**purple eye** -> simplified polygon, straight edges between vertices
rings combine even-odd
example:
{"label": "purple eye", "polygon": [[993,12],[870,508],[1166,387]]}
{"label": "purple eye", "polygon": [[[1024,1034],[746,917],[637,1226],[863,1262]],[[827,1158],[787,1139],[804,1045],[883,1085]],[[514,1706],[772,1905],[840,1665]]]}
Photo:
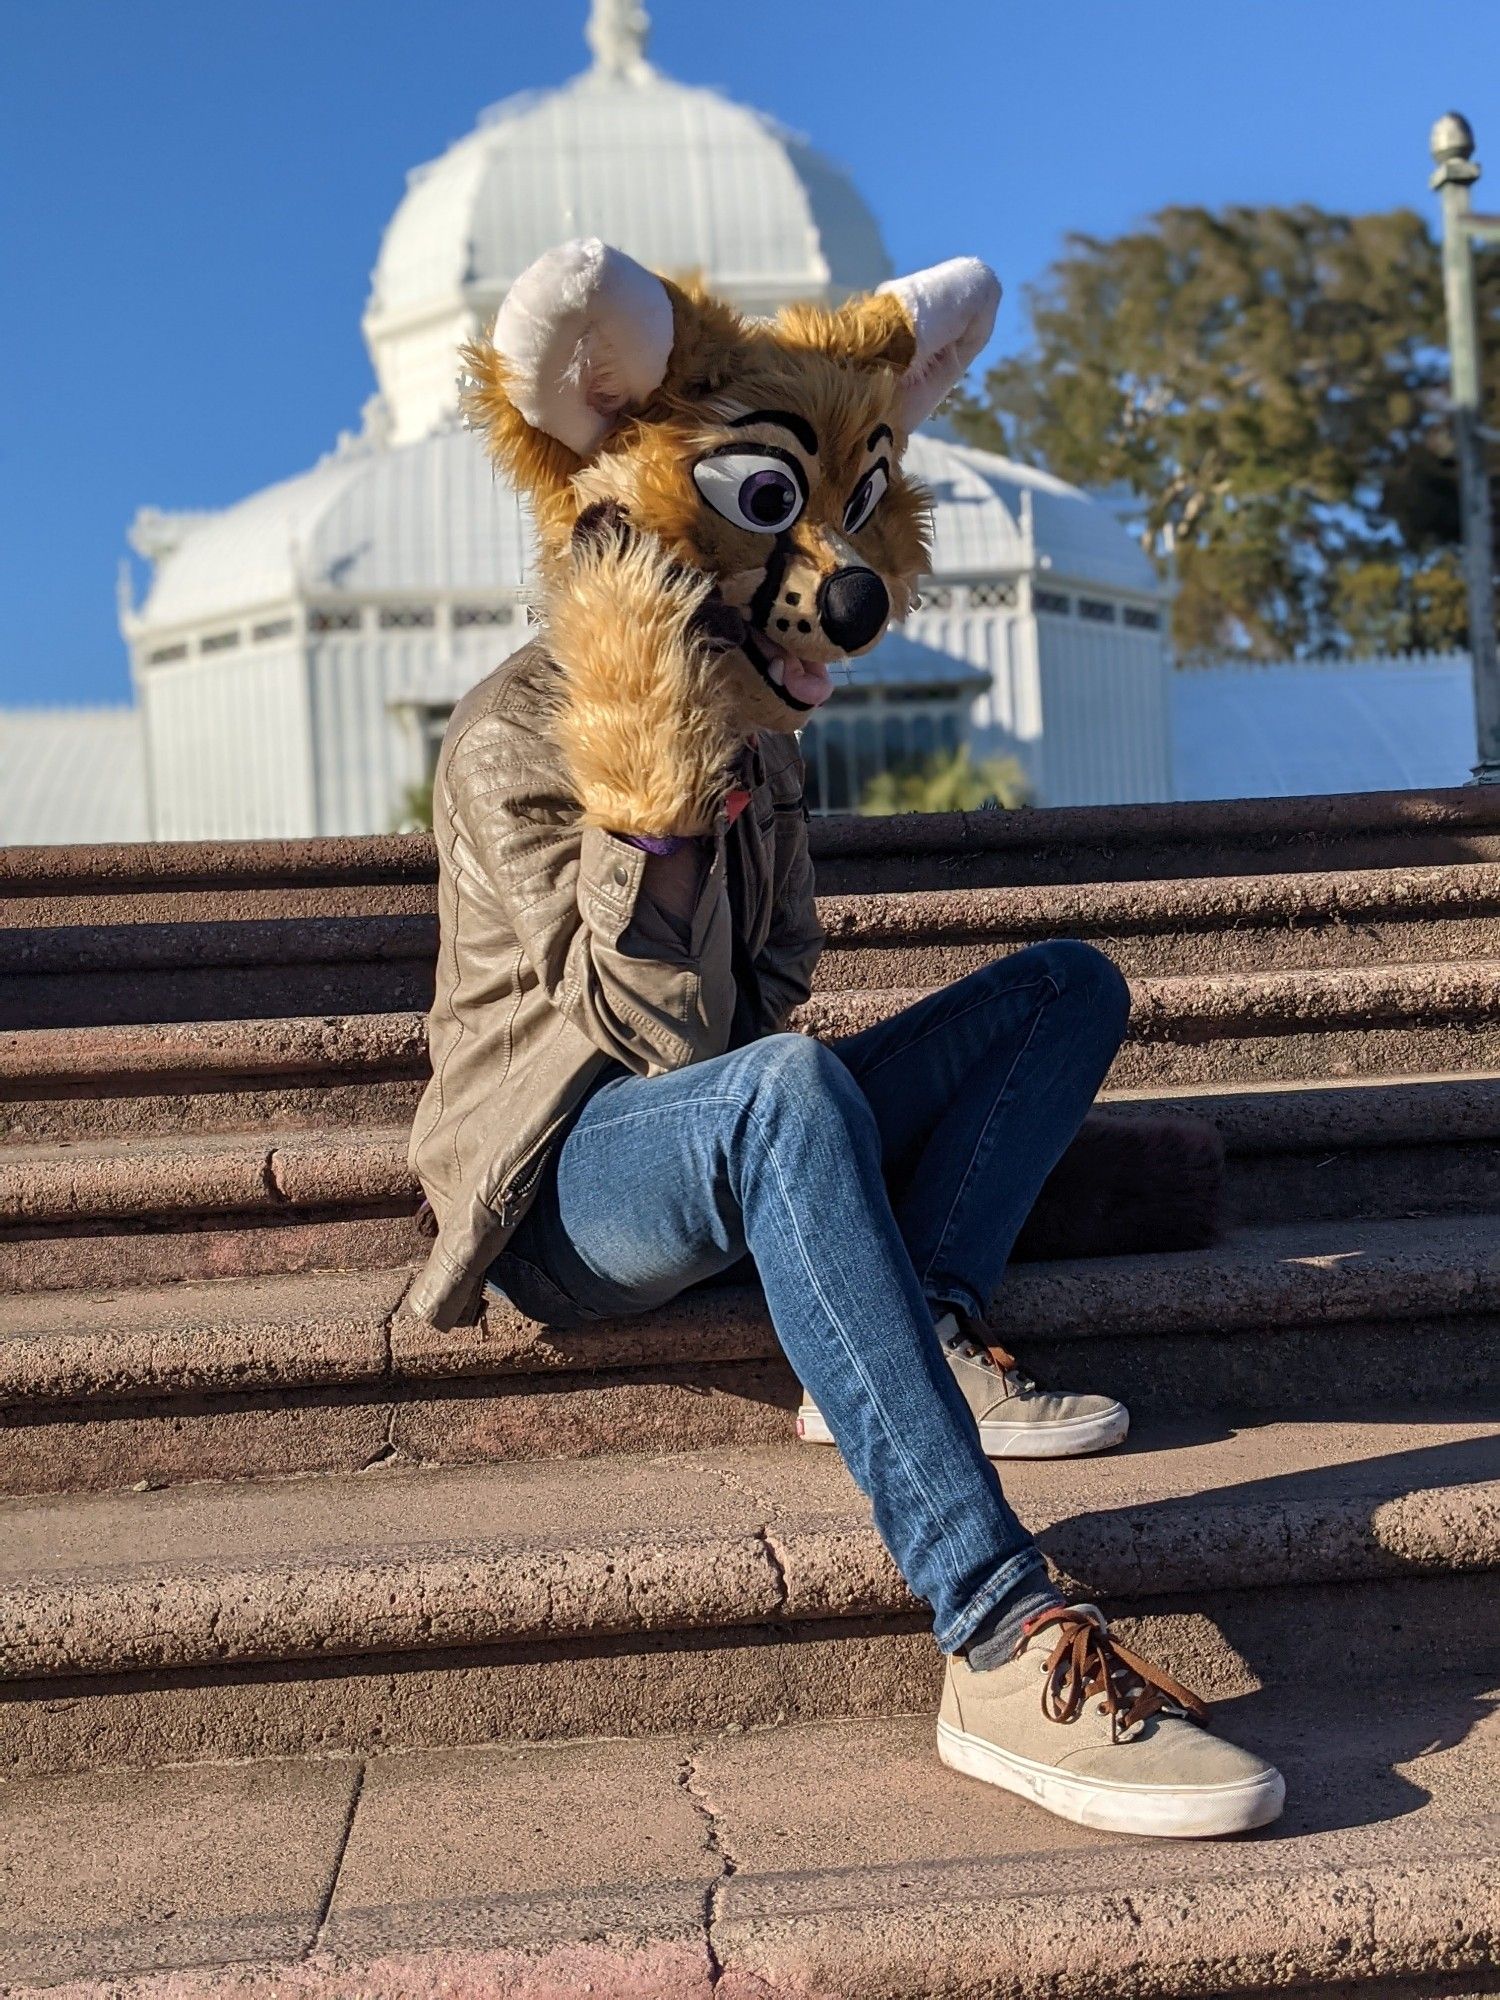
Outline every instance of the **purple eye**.
{"label": "purple eye", "polygon": [[693,468],[693,477],[703,499],[732,524],[756,533],[776,534],[790,527],[801,514],[806,498],[805,474],[793,457],[765,449],[736,447],[707,453]]}
{"label": "purple eye", "polygon": [[778,530],[794,517],[800,504],[800,496],[789,474],[782,470],[765,469],[755,472],[741,484],[737,498],[739,509],[744,516],[767,529]]}

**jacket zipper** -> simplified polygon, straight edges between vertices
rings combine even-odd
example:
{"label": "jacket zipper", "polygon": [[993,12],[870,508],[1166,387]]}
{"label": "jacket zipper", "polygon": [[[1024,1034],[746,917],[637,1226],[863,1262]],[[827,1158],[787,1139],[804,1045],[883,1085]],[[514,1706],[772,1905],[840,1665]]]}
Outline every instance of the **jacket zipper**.
{"label": "jacket zipper", "polygon": [[[502,1226],[507,1223],[511,1212],[530,1192],[542,1169],[547,1145],[563,1121],[560,1117],[546,1129],[517,1165],[510,1178],[501,1190],[498,1203],[492,1206],[496,1219]],[[535,1169],[527,1180],[522,1180],[534,1160]]]}
{"label": "jacket zipper", "polygon": [[576,1109],[576,1103],[569,1103],[542,1132],[516,1165],[507,1181],[499,1192],[498,1202],[490,1204],[497,1221],[503,1226],[507,1221],[511,1210],[529,1195],[544,1166],[546,1151],[555,1135]]}

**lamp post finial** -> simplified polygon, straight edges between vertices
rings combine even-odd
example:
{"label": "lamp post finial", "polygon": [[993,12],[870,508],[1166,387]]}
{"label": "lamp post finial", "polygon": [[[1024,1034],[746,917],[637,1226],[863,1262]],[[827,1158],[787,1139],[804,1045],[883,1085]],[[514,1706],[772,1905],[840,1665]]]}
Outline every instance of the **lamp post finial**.
{"label": "lamp post finial", "polygon": [[1429,144],[1434,161],[1440,164],[1454,158],[1469,160],[1473,155],[1476,146],[1473,131],[1464,115],[1450,110],[1438,118],[1431,129]]}

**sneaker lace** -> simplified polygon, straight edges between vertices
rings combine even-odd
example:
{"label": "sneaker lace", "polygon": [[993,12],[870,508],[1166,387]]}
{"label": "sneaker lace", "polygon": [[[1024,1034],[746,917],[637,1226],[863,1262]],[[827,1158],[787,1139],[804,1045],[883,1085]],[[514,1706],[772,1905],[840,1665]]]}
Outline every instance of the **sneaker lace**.
{"label": "sneaker lace", "polygon": [[983,1341],[968,1335],[958,1334],[951,1337],[947,1344],[950,1350],[981,1365],[995,1369],[1003,1376],[1011,1392],[1015,1394],[1034,1392],[1038,1383],[1023,1373],[1016,1358],[991,1338]]}
{"label": "sneaker lace", "polygon": [[1044,1633],[1055,1641],[1046,1666],[1041,1706],[1049,1719],[1063,1724],[1075,1720],[1089,1700],[1098,1697],[1101,1709],[1110,1716],[1112,1741],[1119,1742],[1133,1727],[1160,1712],[1181,1712],[1203,1723],[1209,1718],[1208,1705],[1165,1672],[1113,1640],[1101,1615],[1091,1606],[1065,1606],[1043,1613],[1029,1625],[1018,1652]]}

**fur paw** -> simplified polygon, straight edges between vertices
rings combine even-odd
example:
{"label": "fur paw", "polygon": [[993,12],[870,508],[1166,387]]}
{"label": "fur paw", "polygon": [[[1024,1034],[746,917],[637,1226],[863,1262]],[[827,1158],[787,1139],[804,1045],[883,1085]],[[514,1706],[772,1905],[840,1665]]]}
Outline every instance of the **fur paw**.
{"label": "fur paw", "polygon": [[572,547],[575,555],[597,557],[612,549],[622,554],[633,538],[633,530],[623,506],[615,500],[605,499],[596,501],[585,507],[578,517],[572,532]]}
{"label": "fur paw", "polygon": [[677,563],[653,534],[636,529],[616,502],[602,501],[585,510],[574,530],[571,568],[549,603],[546,638],[563,680],[557,733],[585,822],[622,834],[691,836],[710,832],[721,810],[738,734],[720,661],[743,633],[743,620],[712,597],[710,580]]}
{"label": "fur paw", "polygon": [[[663,571],[663,581],[669,585],[709,583],[711,592],[693,613],[688,628],[692,636],[710,648],[729,652],[743,645],[748,628],[743,611],[723,600],[707,578],[700,578],[682,564],[670,562]],[[638,537],[623,506],[614,499],[595,500],[580,513],[571,535],[574,557],[598,559],[627,553]]]}

